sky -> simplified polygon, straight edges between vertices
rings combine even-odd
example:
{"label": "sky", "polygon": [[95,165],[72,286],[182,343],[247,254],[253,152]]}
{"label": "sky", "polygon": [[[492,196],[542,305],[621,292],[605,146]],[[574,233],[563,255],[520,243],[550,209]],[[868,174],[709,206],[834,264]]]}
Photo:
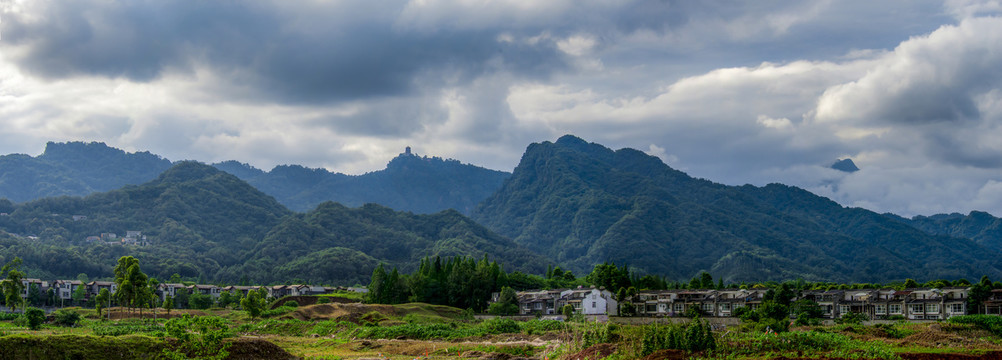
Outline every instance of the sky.
{"label": "sky", "polygon": [[[781,183],[799,186],[843,204],[907,216],[979,210],[1002,216],[1002,6],[999,1],[854,0],[838,1],[427,0],[343,1],[0,0],[0,153],[41,154],[47,141],[98,141],[129,151],[149,151],[172,160],[241,161],[266,170],[280,164],[297,164],[351,174],[378,170],[409,145],[419,154],[446,157],[498,170],[513,171],[527,145],[570,134],[613,148],[638,148],[693,176],[731,185]],[[850,157],[861,170],[850,174],[830,169],[832,162]]]}

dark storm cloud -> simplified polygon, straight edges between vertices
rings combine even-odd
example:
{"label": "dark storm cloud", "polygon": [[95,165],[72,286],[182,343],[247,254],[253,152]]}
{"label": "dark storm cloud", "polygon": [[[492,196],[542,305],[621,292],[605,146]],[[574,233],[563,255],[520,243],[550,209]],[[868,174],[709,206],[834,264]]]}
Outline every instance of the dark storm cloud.
{"label": "dark storm cloud", "polygon": [[552,44],[529,45],[499,42],[496,30],[425,33],[394,29],[391,18],[376,14],[372,5],[355,7],[309,4],[296,9],[265,2],[184,2],[134,1],[112,2],[97,1],[65,2],[47,2],[41,13],[31,20],[8,16],[2,24],[5,45],[20,49],[15,60],[23,69],[45,78],[64,78],[82,75],[124,77],[137,81],[153,80],[170,71],[188,71],[197,66],[208,66],[234,86],[251,88],[265,96],[287,102],[318,102],[404,94],[413,91],[415,78],[429,72],[460,83],[490,71],[504,71],[540,79],[565,66],[564,59]]}

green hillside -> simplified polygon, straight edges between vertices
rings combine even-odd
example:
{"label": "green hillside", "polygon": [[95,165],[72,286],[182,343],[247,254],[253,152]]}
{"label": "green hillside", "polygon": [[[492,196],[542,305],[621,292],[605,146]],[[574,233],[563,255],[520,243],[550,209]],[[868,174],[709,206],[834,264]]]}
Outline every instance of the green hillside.
{"label": "green hillside", "polygon": [[[374,205],[354,209],[328,202],[307,213],[294,214],[274,199],[230,174],[197,162],[180,162],[148,183],[84,197],[59,197],[42,199],[20,204],[0,200],[0,209],[10,214],[0,218],[0,262],[21,256],[31,277],[50,278],[75,278],[80,272],[95,277],[107,277],[119,256],[132,255],[140,259],[146,272],[163,280],[175,273],[187,278],[224,281],[234,283],[244,281],[261,283],[297,281],[332,284],[366,283],[376,265],[382,263],[409,269],[415,267],[423,256],[482,256],[486,253],[513,268],[541,272],[547,264],[544,260],[452,210],[429,215],[417,215]],[[107,244],[108,239],[87,242],[85,238],[115,232],[119,239],[128,231],[141,231],[151,243],[147,246]]]}
{"label": "green hillside", "polygon": [[613,150],[567,135],[552,143],[530,144],[518,167],[497,193],[483,202],[471,217],[488,227],[581,273],[607,260],[643,271],[684,280],[705,269],[727,281],[794,279],[848,281],[885,281],[907,278],[952,278],[1002,274],[999,253],[965,239],[929,235],[885,216],[861,209],[849,209],[800,189],[780,185],[732,187],[692,178],[663,164],[660,160],[633,149]]}

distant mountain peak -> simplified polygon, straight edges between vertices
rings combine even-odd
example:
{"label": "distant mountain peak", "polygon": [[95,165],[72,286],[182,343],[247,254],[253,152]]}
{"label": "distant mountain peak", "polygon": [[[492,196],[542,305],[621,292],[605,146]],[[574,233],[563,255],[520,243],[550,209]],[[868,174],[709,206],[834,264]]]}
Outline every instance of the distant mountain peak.
{"label": "distant mountain peak", "polygon": [[851,173],[855,172],[860,170],[849,157],[845,159],[838,160],[830,166],[830,168],[841,171]]}

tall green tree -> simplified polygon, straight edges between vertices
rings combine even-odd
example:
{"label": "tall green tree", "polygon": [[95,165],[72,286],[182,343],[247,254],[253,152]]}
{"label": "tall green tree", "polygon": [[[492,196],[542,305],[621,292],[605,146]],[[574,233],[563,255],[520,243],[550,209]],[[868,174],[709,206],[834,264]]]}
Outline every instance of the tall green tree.
{"label": "tall green tree", "polygon": [[21,280],[26,276],[24,272],[20,271],[20,267],[22,263],[20,257],[16,257],[1,268],[0,269],[0,274],[2,274],[5,280],[0,287],[2,287],[6,305],[13,311],[20,308],[24,311],[24,298],[20,297],[24,289],[24,285]]}
{"label": "tall green tree", "polygon": [[102,309],[107,305],[110,300],[111,296],[107,288],[102,288],[96,296],[95,299],[95,308],[98,314],[99,319],[102,313]]}

